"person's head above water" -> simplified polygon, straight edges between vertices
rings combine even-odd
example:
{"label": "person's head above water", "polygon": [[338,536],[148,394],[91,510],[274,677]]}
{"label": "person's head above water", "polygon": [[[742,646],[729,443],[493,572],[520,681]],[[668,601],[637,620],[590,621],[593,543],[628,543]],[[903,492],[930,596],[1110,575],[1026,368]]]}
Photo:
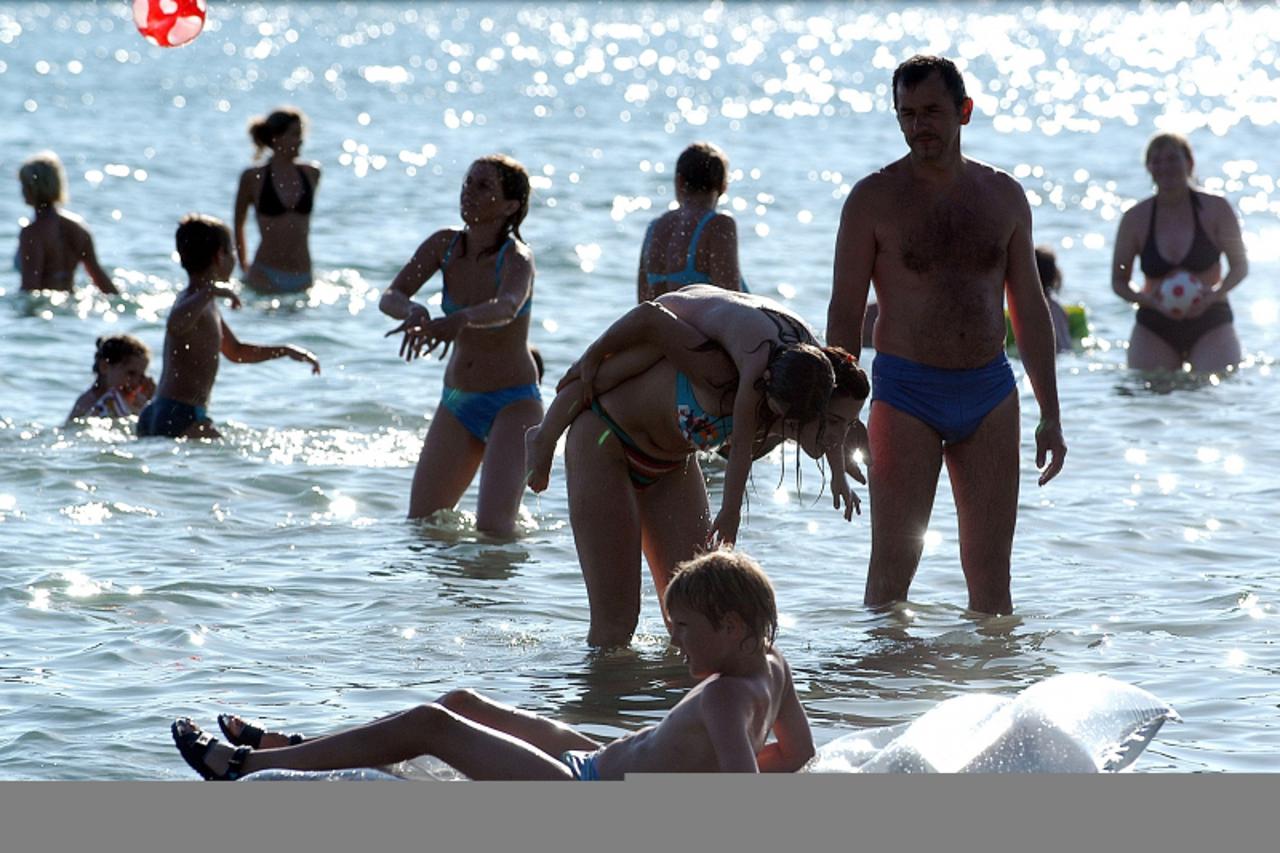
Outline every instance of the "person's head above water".
{"label": "person's head above water", "polygon": [[289,149],[288,153],[296,153],[306,129],[306,117],[301,111],[290,107],[285,107],[276,110],[265,116],[258,116],[250,121],[248,130],[256,148],[256,154],[260,155],[266,148],[286,153],[285,148]]}
{"label": "person's head above water", "polygon": [[912,90],[935,74],[939,76],[957,110],[962,110],[965,103],[969,100],[963,78],[955,63],[945,57],[929,55],[916,55],[903,62],[895,69],[892,80],[892,93],[894,110],[898,110],[900,93]]}
{"label": "person's head above water", "polygon": [[148,347],[139,339],[130,335],[114,335],[97,338],[93,366],[93,371],[99,383],[107,387],[113,387],[119,384],[135,384],[140,381],[149,365],[151,353]]}
{"label": "person's head above water", "polygon": [[531,195],[531,181],[527,170],[520,162],[504,154],[493,154],[478,159],[471,164],[463,186],[460,203],[463,221],[470,225],[474,217],[487,215],[491,205],[499,205],[504,220],[499,245],[510,235],[523,242],[519,229],[529,211]]}
{"label": "person's head above water", "polygon": [[776,634],[778,617],[773,587],[761,567],[741,550],[715,550],[679,564],[664,594],[664,603],[668,612],[683,607],[706,617],[713,629],[719,630],[728,616],[733,613],[741,620],[748,638],[754,642],[751,651],[765,651],[773,644]]}
{"label": "person's head above water", "polygon": [[974,103],[967,95],[963,78],[954,63],[942,57],[930,56],[915,56],[902,63],[894,72],[892,86],[894,110],[900,129],[916,163],[949,165],[958,162],[960,129],[969,123]]}
{"label": "person's head above water", "polygon": [[214,265],[220,251],[233,260],[232,247],[232,235],[227,225],[215,217],[192,213],[182,219],[175,233],[175,245],[183,268],[192,275],[203,273]]}
{"label": "person's head above water", "polygon": [[722,149],[710,142],[701,141],[691,144],[682,152],[677,161],[675,175],[677,190],[698,194],[713,192],[719,197],[728,189],[729,163],[727,156]]}
{"label": "person's head above water", "polygon": [[1061,274],[1057,264],[1055,251],[1046,246],[1036,246],[1035,255],[1038,273],[1044,290],[1047,294],[1060,290],[1062,280]]}
{"label": "person's head above water", "polygon": [[830,361],[819,347],[809,344],[800,343],[774,347],[768,365],[757,384],[773,413],[787,420],[805,422],[821,416],[825,411],[835,385],[835,375]]}
{"label": "person's head above water", "polygon": [[1195,163],[1192,148],[1188,139],[1179,133],[1165,132],[1152,137],[1145,150],[1144,163],[1156,185],[1161,188],[1172,187],[1191,182],[1193,176]]}
{"label": "person's head above water", "polygon": [[67,199],[67,190],[65,174],[59,157],[53,151],[41,151],[23,163],[18,172],[25,200],[34,207],[41,207],[64,203]]}

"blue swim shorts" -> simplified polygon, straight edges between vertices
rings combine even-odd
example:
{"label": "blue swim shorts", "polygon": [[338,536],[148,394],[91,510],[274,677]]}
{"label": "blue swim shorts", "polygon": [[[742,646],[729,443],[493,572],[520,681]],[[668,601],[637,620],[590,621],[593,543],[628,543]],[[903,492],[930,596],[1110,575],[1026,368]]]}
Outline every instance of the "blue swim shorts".
{"label": "blue swim shorts", "polygon": [[586,781],[601,781],[595,765],[600,750],[591,751],[587,750],[568,750],[561,755],[560,759],[571,771],[575,780]]}
{"label": "blue swim shorts", "polygon": [[156,397],[140,412],[137,427],[137,436],[142,437],[162,436],[167,437],[180,437],[194,424],[209,421],[204,406],[195,406],[170,399]]}
{"label": "blue swim shorts", "polygon": [[883,402],[921,421],[934,429],[946,443],[960,442],[972,435],[987,415],[1016,388],[1011,367],[1003,349],[992,361],[981,367],[970,369],[950,369],[934,367],[884,353],[877,353],[872,364],[872,400]]}

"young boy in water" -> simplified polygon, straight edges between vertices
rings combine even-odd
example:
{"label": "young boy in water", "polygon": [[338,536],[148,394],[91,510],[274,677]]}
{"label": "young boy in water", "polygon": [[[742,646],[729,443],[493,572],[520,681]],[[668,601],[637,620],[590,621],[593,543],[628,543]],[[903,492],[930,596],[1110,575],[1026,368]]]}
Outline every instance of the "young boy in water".
{"label": "young boy in water", "polygon": [[213,217],[191,214],[181,220],[174,239],[182,266],[188,272],[189,286],[177,297],[166,323],[163,370],[155,398],[139,415],[138,436],[216,438],[220,436],[205,411],[218,370],[220,354],[237,363],[254,363],[285,357],[311,364],[313,375],[320,372],[319,362],[311,352],[293,345],[263,346],[239,341],[222,318],[215,299],[226,299],[234,310],[241,306],[235,293],[224,285],[234,269],[235,259],[230,231],[224,223]]}
{"label": "young boy in water", "polygon": [[[719,550],[682,563],[664,594],[674,643],[682,650],[691,674],[701,680],[661,722],[603,745],[557,721],[497,703],[468,690],[452,691],[436,701],[354,729],[284,747],[288,736],[253,730],[252,737],[281,745],[274,748],[233,747],[218,742],[185,717],[175,721],[171,731],[184,760],[206,779],[233,779],[261,769],[328,770],[393,764],[423,755],[434,755],[474,780],[590,780],[623,779],[628,773],[719,772],[795,772],[815,754],[811,734],[786,661],[773,645],[778,620],[773,590],[761,567],[741,551]],[[247,724],[237,716],[220,719],[227,737],[242,742],[251,736]]]}

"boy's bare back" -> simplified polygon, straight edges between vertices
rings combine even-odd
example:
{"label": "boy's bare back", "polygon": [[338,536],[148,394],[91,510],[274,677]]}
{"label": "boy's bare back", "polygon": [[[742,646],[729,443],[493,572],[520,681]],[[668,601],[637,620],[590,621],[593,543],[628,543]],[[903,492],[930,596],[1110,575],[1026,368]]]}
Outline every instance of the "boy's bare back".
{"label": "boy's bare back", "polygon": [[[780,653],[770,647],[753,671],[732,675],[717,673],[702,680],[679,702],[659,724],[611,742],[601,753],[596,764],[602,778],[622,779],[628,773],[686,773],[796,771],[813,754],[810,731],[794,687],[789,667]],[[776,743],[765,745],[770,731],[776,736]],[[791,759],[777,762],[778,757]]]}
{"label": "boy's bare back", "polygon": [[195,406],[207,405],[218,371],[223,334],[223,324],[220,311],[215,301],[209,300],[188,323],[182,323],[180,319],[191,302],[209,298],[193,288],[187,288],[178,297],[171,312],[165,333],[163,370],[157,392],[158,396]]}

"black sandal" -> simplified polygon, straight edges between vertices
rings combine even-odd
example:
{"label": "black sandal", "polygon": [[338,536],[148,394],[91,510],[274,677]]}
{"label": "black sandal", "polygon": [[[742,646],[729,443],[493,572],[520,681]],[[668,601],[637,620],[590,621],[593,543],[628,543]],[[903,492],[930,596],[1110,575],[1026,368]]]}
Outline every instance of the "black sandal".
{"label": "black sandal", "polygon": [[[262,728],[242,719],[242,726],[238,734],[233,734],[228,726],[233,715],[221,714],[216,718],[219,728],[228,742],[236,746],[246,746],[256,749],[261,748],[261,739],[267,732]],[[302,734],[287,734],[288,745],[293,746],[303,743],[306,739]]]}
{"label": "black sandal", "polygon": [[[219,741],[203,731],[189,718],[178,718],[171,726],[171,734],[180,753],[189,766],[202,776],[204,780],[219,781],[231,781],[241,778],[244,761],[253,749],[246,745],[237,746],[224,773],[220,774],[214,772],[205,761],[208,750]],[[192,727],[184,733],[179,733],[179,724],[185,722]]]}

